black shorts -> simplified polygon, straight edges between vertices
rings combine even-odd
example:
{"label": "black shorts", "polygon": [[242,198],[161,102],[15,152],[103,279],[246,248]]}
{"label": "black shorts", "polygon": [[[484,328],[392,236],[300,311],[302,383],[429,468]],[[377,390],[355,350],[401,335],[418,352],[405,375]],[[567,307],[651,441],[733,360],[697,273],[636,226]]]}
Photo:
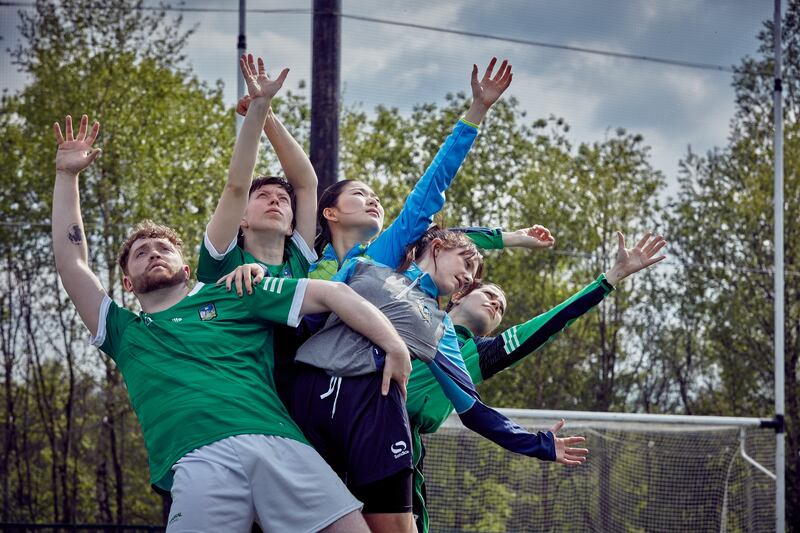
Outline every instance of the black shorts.
{"label": "black shorts", "polygon": [[[291,412],[294,419],[318,452],[351,488],[362,487],[391,477],[407,469],[410,474],[412,468],[411,437],[405,402],[396,383],[392,382],[388,396],[381,396],[382,374],[376,373],[356,377],[332,378],[322,369],[298,363],[293,390]],[[410,502],[410,484],[408,497]]]}

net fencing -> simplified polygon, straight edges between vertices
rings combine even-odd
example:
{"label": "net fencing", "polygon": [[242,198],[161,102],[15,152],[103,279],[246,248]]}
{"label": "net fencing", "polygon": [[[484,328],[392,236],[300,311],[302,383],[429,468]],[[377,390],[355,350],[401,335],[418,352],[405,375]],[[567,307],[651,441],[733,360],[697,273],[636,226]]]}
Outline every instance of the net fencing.
{"label": "net fencing", "polygon": [[[636,420],[636,415],[627,415],[624,421],[592,420],[593,413],[572,413],[560,435],[585,435],[590,452],[588,462],[575,469],[510,453],[464,428],[454,415],[436,434],[425,437],[426,453],[424,465],[432,533],[540,531],[652,532],[665,531],[742,532],[772,531],[774,527],[775,481],[745,457],[774,473],[774,429],[745,426],[740,419],[731,418],[728,426],[717,416],[714,424]],[[531,430],[547,430],[555,420],[532,411],[513,410],[509,415],[519,424]],[[704,417],[664,417],[688,419]]]}

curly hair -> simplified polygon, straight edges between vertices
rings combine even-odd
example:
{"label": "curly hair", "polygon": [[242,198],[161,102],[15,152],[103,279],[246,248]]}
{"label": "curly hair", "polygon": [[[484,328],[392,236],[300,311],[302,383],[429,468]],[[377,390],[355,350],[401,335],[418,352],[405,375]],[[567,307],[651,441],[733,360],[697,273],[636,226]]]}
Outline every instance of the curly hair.
{"label": "curly hair", "polygon": [[182,250],[183,242],[178,235],[176,231],[169,227],[157,224],[150,220],[143,220],[134,227],[132,233],[127,237],[120,250],[117,262],[124,274],[128,274],[127,266],[131,248],[135,241],[140,239],[157,238],[166,239],[175,246],[178,252],[182,255]]}

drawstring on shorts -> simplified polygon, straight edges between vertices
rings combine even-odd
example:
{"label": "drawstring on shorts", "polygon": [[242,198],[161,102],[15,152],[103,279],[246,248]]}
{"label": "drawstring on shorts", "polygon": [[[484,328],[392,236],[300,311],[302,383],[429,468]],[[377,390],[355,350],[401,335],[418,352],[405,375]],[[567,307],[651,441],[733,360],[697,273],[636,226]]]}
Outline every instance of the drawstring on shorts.
{"label": "drawstring on shorts", "polygon": [[333,394],[335,388],[335,394],[332,409],[331,418],[334,418],[339,392],[341,387],[342,377],[332,376],[330,380],[329,389],[324,394],[320,395],[320,399],[324,399],[328,397]]}

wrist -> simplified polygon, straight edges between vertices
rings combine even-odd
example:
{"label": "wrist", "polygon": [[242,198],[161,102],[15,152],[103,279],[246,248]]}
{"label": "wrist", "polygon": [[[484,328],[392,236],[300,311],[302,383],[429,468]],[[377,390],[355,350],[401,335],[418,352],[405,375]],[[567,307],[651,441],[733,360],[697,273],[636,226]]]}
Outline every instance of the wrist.
{"label": "wrist", "polygon": [[620,269],[614,266],[612,266],[605,274],[605,278],[610,284],[614,286],[625,277],[624,272]]}
{"label": "wrist", "polygon": [[61,170],[57,168],[56,171],[56,179],[74,179],[78,177],[79,172],[72,171],[68,170]]}
{"label": "wrist", "polygon": [[466,120],[475,124],[479,124],[483,119],[488,111],[490,106],[488,106],[475,100],[473,101],[464,117]]}
{"label": "wrist", "polygon": [[509,232],[503,231],[502,234],[503,247],[515,247],[518,243],[518,236],[513,232]]}
{"label": "wrist", "polygon": [[248,108],[248,112],[252,111],[254,110],[263,114],[266,116],[271,110],[271,98],[264,96],[258,96],[260,97],[251,98],[250,103]]}

